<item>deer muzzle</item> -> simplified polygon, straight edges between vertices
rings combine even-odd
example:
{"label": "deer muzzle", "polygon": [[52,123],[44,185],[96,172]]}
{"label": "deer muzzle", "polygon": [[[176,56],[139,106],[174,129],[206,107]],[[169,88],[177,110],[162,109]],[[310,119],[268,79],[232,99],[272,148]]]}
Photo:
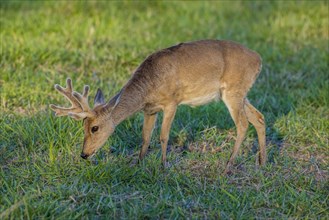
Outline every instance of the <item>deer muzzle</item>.
{"label": "deer muzzle", "polygon": [[90,156],[86,154],[85,154],[82,152],[80,156],[82,157],[80,158],[86,159]]}

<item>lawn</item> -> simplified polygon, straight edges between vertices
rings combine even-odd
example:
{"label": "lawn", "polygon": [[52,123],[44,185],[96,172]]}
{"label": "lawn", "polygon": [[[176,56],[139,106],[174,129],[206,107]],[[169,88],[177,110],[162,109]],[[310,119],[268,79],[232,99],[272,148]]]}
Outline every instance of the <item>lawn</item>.
{"label": "lawn", "polygon": [[[91,2],[46,1],[42,2],[0,1],[1,18],[0,23],[1,49],[0,74],[0,219],[109,219],[218,219],[316,218],[325,219],[329,218],[329,59],[329,22],[328,1],[286,1],[266,2],[262,1],[158,2]],[[232,174],[227,176],[222,174],[232,149],[235,137],[235,126],[224,104],[220,102],[194,108],[180,106],[171,129],[168,158],[171,166],[164,170],[161,166],[161,153],[159,140],[160,116],[152,140],[149,153],[142,163],[135,165],[141,145],[143,114],[138,113],[121,123],[102,149],[89,162],[80,158],[83,131],[82,124],[67,117],[55,118],[48,105],[54,103],[67,104],[66,100],[54,90],[53,85],[57,83],[64,85],[66,77],[71,77],[77,90],[81,92],[84,84],[90,85],[93,97],[98,87],[104,91],[107,99],[119,91],[139,64],[152,52],[178,43],[199,39],[230,39],[241,43],[261,54],[264,68],[248,96],[250,102],[265,115],[267,127],[267,148],[269,160],[264,168],[255,165],[257,146],[255,129],[250,126]]]}

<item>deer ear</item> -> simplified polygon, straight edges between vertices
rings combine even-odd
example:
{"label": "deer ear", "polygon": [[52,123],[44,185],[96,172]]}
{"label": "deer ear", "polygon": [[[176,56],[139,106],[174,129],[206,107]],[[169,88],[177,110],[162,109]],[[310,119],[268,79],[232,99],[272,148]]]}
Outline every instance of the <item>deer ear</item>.
{"label": "deer ear", "polygon": [[101,90],[101,89],[98,88],[97,92],[94,99],[94,107],[95,107],[97,106],[105,103],[104,96]]}
{"label": "deer ear", "polygon": [[106,104],[106,108],[111,110],[112,111],[119,103],[121,95],[121,93],[118,93],[118,94],[111,98],[111,100]]}
{"label": "deer ear", "polygon": [[117,98],[113,107],[114,108],[118,105],[121,97],[121,93]]}

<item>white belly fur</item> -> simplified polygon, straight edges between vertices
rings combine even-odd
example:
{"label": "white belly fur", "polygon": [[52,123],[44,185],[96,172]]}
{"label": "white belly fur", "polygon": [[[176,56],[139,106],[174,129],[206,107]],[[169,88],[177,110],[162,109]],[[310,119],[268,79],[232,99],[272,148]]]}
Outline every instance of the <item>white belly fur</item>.
{"label": "white belly fur", "polygon": [[219,101],[220,99],[220,95],[217,91],[216,93],[208,94],[204,96],[195,97],[191,99],[181,101],[180,104],[182,104],[192,106],[197,106],[206,104],[212,101]]}

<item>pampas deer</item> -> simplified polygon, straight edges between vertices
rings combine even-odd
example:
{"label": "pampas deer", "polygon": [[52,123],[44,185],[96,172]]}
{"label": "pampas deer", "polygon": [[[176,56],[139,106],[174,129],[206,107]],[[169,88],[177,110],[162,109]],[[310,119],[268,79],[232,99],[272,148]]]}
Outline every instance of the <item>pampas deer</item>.
{"label": "pampas deer", "polygon": [[81,157],[85,159],[92,155],[103,145],[119,123],[141,109],[144,113],[144,121],[142,134],[143,142],[139,157],[143,159],[150,143],[150,139],[158,111],[163,111],[164,113],[161,129],[160,139],[162,151],[162,163],[166,165],[166,152],[170,129],[178,106],[183,104],[193,106],[203,105],[212,101],[221,99],[226,105],[237,128],[237,136],[232,153],[226,167],[225,172],[229,171],[234,162],[245,136],[249,122],[255,127],[258,136],[259,148],[259,164],[264,165],[266,161],[265,136],[265,124],[263,115],[254,107],[250,103],[246,97],[248,91],[252,86],[261,70],[261,59],[258,54],[235,42],[215,40],[203,40],[179,44],[156,52],[147,57],[136,70],[130,79],[116,95],[106,103],[102,92],[99,88],[94,99],[94,109],[89,108],[88,100],[89,86],[85,86],[83,95],[73,91],[71,79],[67,79],[65,88],[55,84],[56,90],[63,94],[73,105],[69,108],[65,108],[53,105],[49,106],[55,111],[57,116],[69,116],[77,120],[84,119],[84,142]]}

